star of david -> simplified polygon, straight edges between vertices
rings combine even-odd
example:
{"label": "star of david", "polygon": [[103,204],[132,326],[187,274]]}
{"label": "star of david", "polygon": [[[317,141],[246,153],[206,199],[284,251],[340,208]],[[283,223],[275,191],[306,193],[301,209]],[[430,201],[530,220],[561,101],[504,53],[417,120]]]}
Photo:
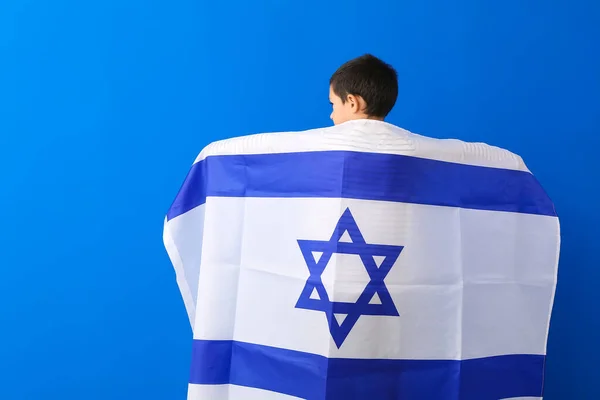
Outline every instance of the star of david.
{"label": "star of david", "polygon": [[[347,207],[340,218],[329,241],[309,240],[301,240],[297,241],[310,273],[310,275],[296,304],[296,308],[325,312],[327,319],[330,333],[337,347],[340,348],[354,326],[362,315],[379,316],[400,316],[384,282],[385,278],[401,253],[403,246],[376,244],[367,244],[353,216]],[[370,279],[355,303],[330,301],[321,277],[333,254],[344,254],[359,255]],[[339,241],[347,231],[352,242]],[[334,316],[338,314],[347,315],[340,324]],[[384,258],[378,267],[374,257]],[[322,254],[316,259],[315,254]],[[377,299],[376,294],[379,298],[379,302],[373,300]]]}

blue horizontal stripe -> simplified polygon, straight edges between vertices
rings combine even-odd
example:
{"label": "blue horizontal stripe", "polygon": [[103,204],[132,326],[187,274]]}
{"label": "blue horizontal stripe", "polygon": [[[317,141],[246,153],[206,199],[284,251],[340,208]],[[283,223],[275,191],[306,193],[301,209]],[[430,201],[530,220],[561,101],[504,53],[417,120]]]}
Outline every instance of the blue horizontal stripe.
{"label": "blue horizontal stripe", "polygon": [[311,400],[347,400],[351,399],[386,400],[493,400],[516,397],[541,397],[545,357],[540,355],[510,355],[459,361],[447,360],[384,360],[362,359],[328,359],[320,355],[233,341],[210,341],[194,340],[190,383],[211,385],[230,384],[263,389]]}
{"label": "blue horizontal stripe", "polygon": [[345,198],[386,201],[498,211],[503,211],[555,216],[554,206],[533,175],[528,172],[460,164],[399,155],[336,151],[274,154],[211,156],[193,166],[167,215],[171,219],[203,204],[209,196],[236,197],[312,197]]}

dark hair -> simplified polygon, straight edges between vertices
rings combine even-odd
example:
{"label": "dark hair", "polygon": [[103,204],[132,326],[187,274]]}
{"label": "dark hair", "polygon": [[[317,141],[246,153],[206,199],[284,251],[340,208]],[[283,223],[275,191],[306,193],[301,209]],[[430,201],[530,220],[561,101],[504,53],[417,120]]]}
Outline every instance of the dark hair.
{"label": "dark hair", "polygon": [[370,116],[380,117],[382,118],[387,116],[394,106],[398,95],[398,87],[397,74],[393,67],[372,55],[367,54],[344,63],[333,75],[330,80],[330,84],[334,93],[345,103],[348,94],[362,97],[366,103],[366,108],[365,113]]}

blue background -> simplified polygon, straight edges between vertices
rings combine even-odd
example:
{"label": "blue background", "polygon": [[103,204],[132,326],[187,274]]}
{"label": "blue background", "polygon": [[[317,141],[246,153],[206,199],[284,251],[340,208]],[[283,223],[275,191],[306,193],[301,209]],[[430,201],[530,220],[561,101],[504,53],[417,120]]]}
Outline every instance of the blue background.
{"label": "blue background", "polygon": [[3,215],[0,233],[0,399],[185,399],[192,334],[162,241],[162,219],[197,153],[210,141],[249,133],[312,128],[329,124],[328,81],[330,74],[346,60],[369,51],[395,65],[400,75],[400,97],[389,121],[424,135],[488,142],[520,153],[554,200],[561,218],[563,240],[558,289],[548,348],[547,400],[600,398],[597,361],[600,356],[600,289],[599,218],[595,204],[600,194],[600,140],[600,4],[594,0],[420,2],[337,0],[207,2],[200,0],[141,1],[3,0],[0,4],[0,205]]}

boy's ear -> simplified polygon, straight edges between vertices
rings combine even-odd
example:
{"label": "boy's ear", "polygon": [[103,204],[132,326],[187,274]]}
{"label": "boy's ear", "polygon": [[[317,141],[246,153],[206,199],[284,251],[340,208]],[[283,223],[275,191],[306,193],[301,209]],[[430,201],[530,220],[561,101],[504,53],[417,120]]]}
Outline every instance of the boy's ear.
{"label": "boy's ear", "polygon": [[362,97],[350,94],[347,97],[347,101],[350,105],[352,113],[359,113],[363,111],[366,107],[366,105]]}

